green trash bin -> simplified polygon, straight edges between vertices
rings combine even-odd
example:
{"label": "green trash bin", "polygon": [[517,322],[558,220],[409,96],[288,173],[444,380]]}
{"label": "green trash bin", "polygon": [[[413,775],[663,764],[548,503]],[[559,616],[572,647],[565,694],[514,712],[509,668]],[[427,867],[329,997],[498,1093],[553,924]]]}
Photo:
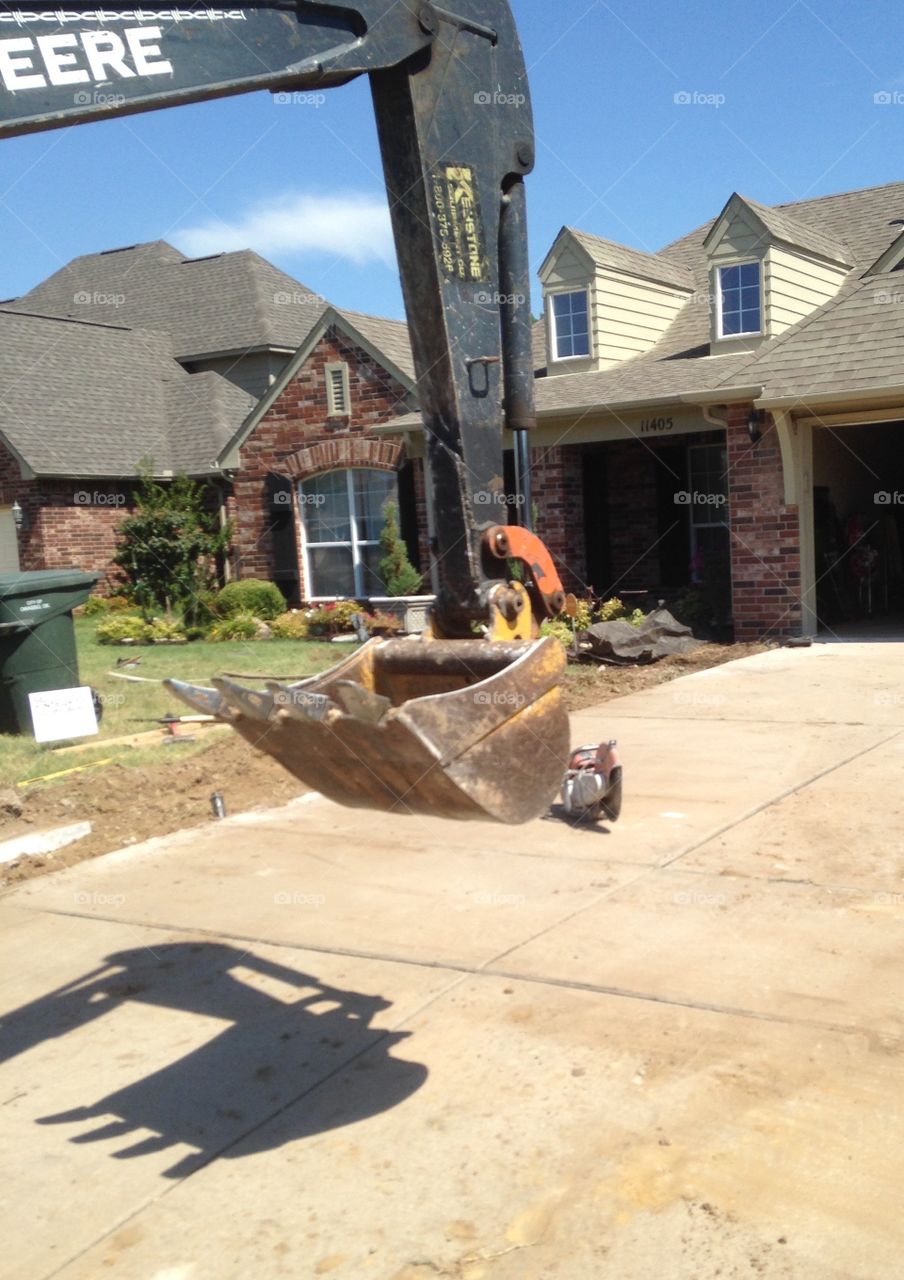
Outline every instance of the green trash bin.
{"label": "green trash bin", "polygon": [[79,678],[72,610],[85,602],[101,575],[77,570],[49,570],[0,574],[0,734],[31,734],[33,730],[28,695],[36,692],[79,687]]}

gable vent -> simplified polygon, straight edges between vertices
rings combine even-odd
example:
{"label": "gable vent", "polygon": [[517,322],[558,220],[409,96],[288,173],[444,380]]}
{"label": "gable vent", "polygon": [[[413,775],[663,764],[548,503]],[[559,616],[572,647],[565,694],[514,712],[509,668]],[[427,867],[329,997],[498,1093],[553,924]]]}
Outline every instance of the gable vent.
{"label": "gable vent", "polygon": [[350,410],[349,373],[347,364],[343,362],[325,366],[325,371],[327,390],[327,404],[329,416],[349,416]]}

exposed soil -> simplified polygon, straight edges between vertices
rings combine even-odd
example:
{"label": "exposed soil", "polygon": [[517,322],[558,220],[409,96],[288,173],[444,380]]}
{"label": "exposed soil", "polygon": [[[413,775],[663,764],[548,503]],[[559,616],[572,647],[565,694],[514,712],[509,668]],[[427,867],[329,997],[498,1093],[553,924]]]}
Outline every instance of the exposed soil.
{"label": "exposed soil", "polygon": [[[222,794],[228,814],[283,804],[307,789],[270,758],[254,751],[238,736],[218,735],[202,753],[136,768],[117,763],[74,776],[66,782],[0,792],[0,841],[36,830],[87,820],[92,823],[91,835],[53,854],[21,858],[0,866],[0,886],[7,886],[155,836],[205,823],[212,819],[211,794],[216,791]],[[564,690],[569,711],[594,705],[704,669],[766,650],[767,645],[704,645],[690,654],[672,656],[649,665],[625,667],[582,665],[570,667]]]}

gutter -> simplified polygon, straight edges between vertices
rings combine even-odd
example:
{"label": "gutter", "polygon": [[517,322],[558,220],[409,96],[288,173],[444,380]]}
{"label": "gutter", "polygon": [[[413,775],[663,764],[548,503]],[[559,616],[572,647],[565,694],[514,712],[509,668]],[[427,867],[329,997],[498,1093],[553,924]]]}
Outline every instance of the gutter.
{"label": "gutter", "polygon": [[854,389],[808,395],[772,396],[764,396],[756,402],[757,408],[770,409],[785,409],[799,407],[812,410],[819,405],[831,406],[845,404],[854,401],[866,408],[870,402],[883,400],[892,403],[904,401],[904,383],[892,386]]}

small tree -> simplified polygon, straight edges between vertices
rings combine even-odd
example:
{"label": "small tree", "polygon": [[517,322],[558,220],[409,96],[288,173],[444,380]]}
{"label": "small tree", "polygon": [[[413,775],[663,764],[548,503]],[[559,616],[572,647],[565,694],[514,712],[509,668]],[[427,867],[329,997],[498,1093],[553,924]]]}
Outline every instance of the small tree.
{"label": "small tree", "polygon": [[200,600],[214,587],[216,578],[216,557],[227,550],[232,536],[231,525],[220,526],[217,513],[206,508],[203,486],[180,474],[166,486],[153,480],[148,467],[141,472],[135,498],[135,511],[117,527],[120,544],[114,558],[128,579],[128,593],[141,608],[149,611],[178,608],[193,616],[197,613]]}
{"label": "small tree", "polygon": [[390,502],[384,507],[384,523],[380,536],[380,543],[383,554],[378,568],[388,596],[397,597],[416,594],[421,584],[422,576],[410,562],[406,546],[399,529],[397,504]]}

